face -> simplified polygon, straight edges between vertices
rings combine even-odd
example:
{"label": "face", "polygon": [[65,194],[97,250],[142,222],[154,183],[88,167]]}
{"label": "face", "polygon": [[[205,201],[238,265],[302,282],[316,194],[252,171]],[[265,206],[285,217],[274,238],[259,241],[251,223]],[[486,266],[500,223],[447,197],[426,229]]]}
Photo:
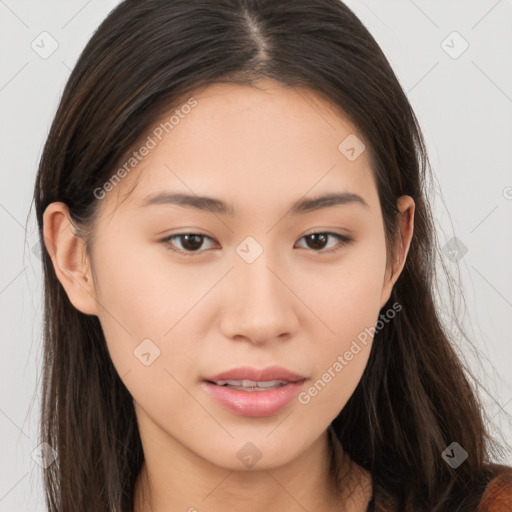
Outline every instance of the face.
{"label": "face", "polygon": [[[241,469],[247,454],[259,457],[258,468],[270,468],[290,461],[317,440],[349,400],[365,369],[372,344],[372,330],[397,278],[387,263],[383,221],[376,187],[366,151],[361,150],[362,135],[338,111],[306,89],[289,89],[271,81],[259,83],[263,90],[231,84],[213,85],[194,94],[195,106],[183,110],[178,123],[161,139],[152,132],[147,155],[99,200],[100,217],[90,258],[81,267],[71,251],[51,256],[72,303],[81,311],[99,316],[113,363],[132,396],[141,428],[216,465],[230,469]],[[228,387],[205,382],[240,366],[253,368],[219,379],[265,381],[270,389],[263,391],[238,389],[242,382],[230,382]],[[405,230],[405,245],[400,246],[402,261],[409,245],[411,216]],[[51,239],[51,208],[45,212],[45,230]],[[401,198],[401,209],[412,215],[411,199]],[[174,193],[192,196],[178,203]],[[337,199],[317,200],[329,194],[340,194]],[[274,373],[257,373],[274,366]],[[216,201],[199,201],[204,195]],[[68,272],[58,270],[69,262]]]}

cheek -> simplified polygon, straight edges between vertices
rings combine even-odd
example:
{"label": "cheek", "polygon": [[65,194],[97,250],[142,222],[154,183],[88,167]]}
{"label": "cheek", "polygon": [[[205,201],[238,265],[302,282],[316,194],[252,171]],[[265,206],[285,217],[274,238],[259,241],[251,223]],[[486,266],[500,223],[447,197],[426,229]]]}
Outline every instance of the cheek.
{"label": "cheek", "polygon": [[102,246],[102,252],[98,251],[97,261],[106,262],[95,271],[101,286],[99,318],[114,367],[135,401],[155,418],[160,415],[163,421],[170,421],[170,403],[174,411],[188,409],[192,406],[190,396],[179,383],[184,383],[187,375],[194,373],[197,362],[196,346],[186,342],[183,327],[187,325],[187,313],[204,293],[204,289],[193,291],[194,283],[189,280],[187,293],[187,284],[177,271],[166,275],[164,267],[148,264],[152,256],[143,252],[127,252],[113,259],[114,247]]}
{"label": "cheek", "polygon": [[126,374],[127,379],[125,383],[137,400],[138,394],[153,387],[170,390],[171,373],[180,381],[186,376],[194,372],[200,349],[200,344],[190,343],[190,338],[196,338],[197,316],[202,314],[200,299],[206,294],[216,276],[204,279],[196,273],[180,271],[178,266],[169,264],[165,257],[165,249],[148,244],[148,248],[140,249],[141,242],[133,242],[132,251],[124,244],[122,254],[118,250],[119,245],[114,241],[110,244],[102,243],[95,255],[95,274],[100,285],[99,303],[99,317],[112,361],[122,379]]}
{"label": "cheek", "polygon": [[[173,287],[162,287],[162,280],[157,268],[149,264],[142,253],[132,250],[124,244],[121,249],[112,238],[112,243],[103,243],[98,245],[94,256],[95,277],[99,285],[96,289],[99,306],[98,315],[112,360],[121,376],[136,365],[140,366],[141,361],[137,357],[136,350],[144,340],[151,339],[156,348],[152,350],[154,356],[161,345],[161,337],[172,325],[173,318],[162,316],[162,310],[171,311],[170,292],[166,296],[166,290]],[[163,307],[168,302],[169,308]]]}
{"label": "cheek", "polygon": [[135,240],[123,244],[122,253],[118,250],[115,241],[108,245],[104,243],[95,255],[95,272],[100,285],[98,299],[102,307],[100,311],[102,323],[115,329],[130,333],[134,341],[142,337],[155,337],[160,338],[171,329],[176,322],[185,314],[204,293],[207,283],[182,270],[179,266],[170,264],[166,257],[165,249],[156,244]]}
{"label": "cheek", "polygon": [[[379,294],[372,282],[359,279],[354,287],[347,282],[341,293],[326,304],[323,315],[325,322],[335,334],[313,336],[310,350],[313,355],[314,376],[308,388],[298,398],[299,403],[308,406],[312,417],[320,417],[324,415],[328,418],[334,418],[344,407],[359,383],[367,364],[373,341],[374,327],[379,314],[378,302]],[[327,331],[321,325],[317,330],[319,334]]]}
{"label": "cheek", "polygon": [[308,304],[315,304],[315,312],[325,325],[318,322],[317,335],[313,335],[311,349],[315,354],[315,379],[311,387],[306,390],[300,403],[313,408],[319,413],[324,409],[334,416],[343,408],[357,386],[364,371],[369,357],[373,339],[374,328],[379,316],[381,294],[385,268],[385,251],[383,244],[352,251],[336,268],[326,266],[315,273],[315,286],[309,290]]}
{"label": "cheek", "polygon": [[339,260],[332,264],[326,264],[310,263],[311,269],[302,268],[302,275],[310,275],[312,279],[302,279],[301,292],[317,316],[325,322],[324,330],[327,338],[332,340],[335,347],[342,345],[376,322],[380,308],[381,296],[384,280],[386,259],[384,241],[377,238],[349,249]]}

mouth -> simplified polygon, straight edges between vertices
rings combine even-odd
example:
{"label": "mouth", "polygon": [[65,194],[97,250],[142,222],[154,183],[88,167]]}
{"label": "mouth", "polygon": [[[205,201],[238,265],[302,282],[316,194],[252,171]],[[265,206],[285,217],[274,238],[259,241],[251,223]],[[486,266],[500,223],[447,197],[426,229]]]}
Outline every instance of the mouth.
{"label": "mouth", "polygon": [[276,416],[290,406],[293,400],[302,390],[307,378],[294,381],[275,380],[265,381],[255,381],[246,379],[236,380],[232,379],[215,381],[203,380],[203,388],[208,396],[224,409],[239,416],[244,416],[250,418],[262,418],[270,416]]}
{"label": "mouth", "polygon": [[280,380],[261,381],[243,380],[220,380],[216,382],[212,381],[205,381],[215,385],[241,391],[254,392],[258,392],[271,390],[280,388],[290,383],[290,381]]}
{"label": "mouth", "polygon": [[245,367],[231,370],[203,380],[203,387],[207,394],[225,409],[240,416],[253,417],[263,417],[275,415],[287,407],[302,389],[307,378],[296,373],[277,367],[273,367],[263,370],[259,370],[252,368]]}

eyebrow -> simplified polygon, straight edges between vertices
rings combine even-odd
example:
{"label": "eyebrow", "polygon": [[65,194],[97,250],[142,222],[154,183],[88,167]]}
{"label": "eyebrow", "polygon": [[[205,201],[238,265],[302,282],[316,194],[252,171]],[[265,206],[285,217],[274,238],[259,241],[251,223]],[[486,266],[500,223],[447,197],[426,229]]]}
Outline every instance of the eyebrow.
{"label": "eyebrow", "polygon": [[[233,216],[235,212],[233,207],[227,203],[219,199],[206,196],[191,195],[183,193],[161,192],[155,195],[151,195],[146,197],[142,205],[144,207],[152,205],[175,205],[192,208],[205,211]],[[296,215],[318,210],[324,208],[352,204],[358,204],[368,208],[370,207],[360,195],[348,192],[342,192],[340,193],[329,193],[313,198],[304,198],[297,201],[291,206],[290,211],[291,215]]]}

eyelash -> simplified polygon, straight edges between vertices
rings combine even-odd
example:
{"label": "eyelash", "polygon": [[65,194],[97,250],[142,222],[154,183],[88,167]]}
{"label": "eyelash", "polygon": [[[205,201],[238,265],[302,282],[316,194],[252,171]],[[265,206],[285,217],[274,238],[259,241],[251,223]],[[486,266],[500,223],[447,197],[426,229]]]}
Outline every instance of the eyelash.
{"label": "eyelash", "polygon": [[[335,247],[325,250],[322,249],[318,250],[310,249],[314,252],[321,253],[334,253],[340,250],[345,246],[353,242],[352,238],[336,233],[319,231],[321,232],[313,232],[303,236],[298,240],[300,240],[313,235],[327,235],[337,239],[339,242]],[[167,249],[174,252],[179,253],[185,256],[193,256],[202,252],[205,250],[187,251],[174,248],[171,244],[171,240],[188,235],[192,235],[199,236],[205,239],[213,240],[210,236],[200,233],[191,232],[187,233],[182,233],[174,234],[161,240],[165,244]]]}

